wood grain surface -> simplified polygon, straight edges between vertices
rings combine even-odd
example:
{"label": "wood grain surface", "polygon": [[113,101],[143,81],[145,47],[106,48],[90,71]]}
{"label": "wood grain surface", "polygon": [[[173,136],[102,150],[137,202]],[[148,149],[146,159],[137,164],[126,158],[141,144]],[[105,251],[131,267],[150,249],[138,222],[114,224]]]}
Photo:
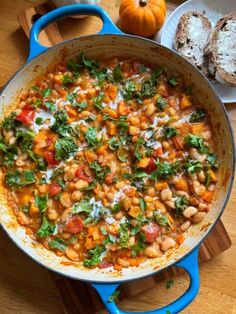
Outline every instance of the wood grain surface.
{"label": "wood grain surface", "polygon": [[[43,269],[28,258],[17,248],[10,241],[2,231],[0,232],[0,313],[62,313],[66,312],[72,314],[74,309],[73,304],[69,304],[64,310],[56,289],[47,270]],[[223,220],[233,242],[232,248],[216,258],[200,266],[201,280],[201,288],[198,298],[182,313],[236,313],[236,266],[235,262],[236,254],[236,231],[234,225],[236,216],[234,208],[236,204],[235,187],[223,218]],[[17,21],[17,16],[25,9],[42,3],[42,0],[0,1],[0,85],[4,84],[9,77],[23,64],[27,56],[28,42]],[[177,276],[173,273],[172,278],[176,279],[174,286],[167,291],[164,281],[154,285],[147,281],[142,282],[141,287],[138,281],[132,297],[125,298],[125,293],[130,287],[123,287],[120,305],[125,310],[147,310],[167,303],[177,297],[186,287],[188,283],[187,275],[183,274]],[[79,34],[84,34],[94,33],[101,28],[101,23],[96,17],[90,17],[82,20],[68,19],[59,23],[59,27],[63,39],[75,37]],[[117,22],[119,2],[105,0],[100,3]],[[236,112],[235,105],[226,105],[236,134]],[[93,312],[106,313],[94,303]],[[84,296],[83,286],[78,284],[79,295]],[[93,290],[89,290],[92,299],[96,300],[96,294]],[[63,280],[60,285],[65,288]],[[86,313],[85,307],[81,313]],[[79,304],[79,300],[73,300]]]}

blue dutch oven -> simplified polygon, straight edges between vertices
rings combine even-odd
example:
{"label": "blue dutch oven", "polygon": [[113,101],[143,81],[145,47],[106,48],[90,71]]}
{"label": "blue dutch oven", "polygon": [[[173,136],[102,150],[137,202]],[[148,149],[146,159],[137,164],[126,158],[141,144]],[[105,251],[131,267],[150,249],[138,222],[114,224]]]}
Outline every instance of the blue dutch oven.
{"label": "blue dutch oven", "polygon": [[[97,58],[102,57],[111,58],[115,56],[134,57],[179,73],[183,76],[188,85],[192,84],[194,97],[200,101],[210,115],[217,140],[217,150],[221,167],[216,196],[213,202],[212,208],[205,221],[210,222],[208,228],[201,230],[201,226],[195,226],[192,237],[188,236],[183,245],[175,252],[169,255],[149,260],[142,265],[125,269],[119,275],[115,270],[107,269],[86,269],[81,266],[66,266],[61,263],[62,258],[56,257],[54,253],[36,245],[25,233],[24,228],[18,225],[12,211],[4,201],[2,195],[2,188],[0,192],[0,220],[3,228],[18,247],[43,266],[62,275],[70,277],[74,279],[87,281],[96,289],[110,314],[118,314],[129,313],[120,310],[114,302],[108,302],[109,298],[121,283],[153,275],[171,266],[179,266],[188,272],[190,279],[190,284],[186,292],[174,302],[162,308],[146,312],[155,314],[178,313],[194,300],[199,290],[200,283],[198,265],[198,251],[201,243],[219,219],[227,203],[233,182],[234,166],[234,145],[232,132],[225,109],[209,82],[196,68],[174,52],[150,40],[122,33],[115,25],[103,9],[97,6],[89,5],[72,5],[57,9],[40,18],[33,26],[30,36],[30,52],[27,62],[10,80],[4,88],[0,96],[0,114],[2,114],[17,97],[20,90],[28,86],[40,74],[44,73],[46,69],[63,58],[73,58],[83,51],[89,56]],[[51,48],[42,46],[37,39],[41,30],[50,23],[69,16],[78,14],[87,15],[94,15],[100,17],[103,22],[103,26],[99,34],[72,39],[59,44]]]}

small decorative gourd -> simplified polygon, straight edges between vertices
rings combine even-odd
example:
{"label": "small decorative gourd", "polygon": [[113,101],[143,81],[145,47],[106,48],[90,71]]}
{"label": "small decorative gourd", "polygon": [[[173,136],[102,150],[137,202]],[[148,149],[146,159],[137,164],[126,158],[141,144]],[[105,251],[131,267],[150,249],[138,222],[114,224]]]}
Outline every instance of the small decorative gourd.
{"label": "small decorative gourd", "polygon": [[164,23],[166,15],[166,9],[165,0],[121,0],[120,8],[119,13],[121,22],[121,26],[122,30],[128,33],[136,35],[145,37],[149,37],[155,34],[159,30],[160,30]]}

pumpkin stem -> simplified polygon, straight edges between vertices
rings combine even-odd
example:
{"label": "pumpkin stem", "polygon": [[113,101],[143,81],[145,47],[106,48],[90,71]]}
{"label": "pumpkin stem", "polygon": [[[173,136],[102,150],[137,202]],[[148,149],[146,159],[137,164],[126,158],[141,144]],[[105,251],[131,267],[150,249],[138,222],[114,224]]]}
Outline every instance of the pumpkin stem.
{"label": "pumpkin stem", "polygon": [[140,0],[139,3],[140,6],[143,7],[147,5],[147,0]]}

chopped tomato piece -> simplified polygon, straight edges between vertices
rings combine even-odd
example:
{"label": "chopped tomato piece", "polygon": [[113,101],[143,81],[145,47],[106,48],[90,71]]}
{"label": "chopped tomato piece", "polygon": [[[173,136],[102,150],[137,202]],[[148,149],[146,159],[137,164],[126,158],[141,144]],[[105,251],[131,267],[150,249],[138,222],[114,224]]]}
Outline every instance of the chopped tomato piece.
{"label": "chopped tomato piece", "polygon": [[25,105],[21,113],[16,117],[16,121],[17,120],[21,122],[25,125],[28,126],[32,125],[33,122],[35,117],[35,111],[31,105]]}
{"label": "chopped tomato piece", "polygon": [[60,185],[56,184],[58,183],[52,182],[53,183],[49,184],[48,190],[50,197],[52,197],[58,194],[59,192],[60,194],[61,189]]}
{"label": "chopped tomato piece", "polygon": [[159,147],[153,151],[153,156],[154,158],[161,157],[163,152],[162,149],[162,147]]}
{"label": "chopped tomato piece", "polygon": [[146,242],[154,242],[156,237],[159,235],[160,231],[160,227],[156,224],[152,222],[149,223],[149,224],[143,227],[144,234],[146,239]]}
{"label": "chopped tomato piece", "polygon": [[155,170],[156,170],[157,166],[155,162],[155,159],[154,158],[150,158],[150,160],[146,169],[144,170],[149,174]]}
{"label": "chopped tomato piece", "polygon": [[70,217],[69,221],[65,224],[64,229],[64,231],[74,234],[81,232],[83,229],[83,222],[79,216],[78,215],[74,215]]}
{"label": "chopped tomato piece", "polygon": [[85,180],[88,182],[92,182],[92,178],[87,175],[84,171],[84,167],[79,167],[76,172],[75,175],[77,177],[80,179]]}
{"label": "chopped tomato piece", "polygon": [[55,166],[59,165],[60,161],[56,160],[55,155],[55,151],[53,150],[49,150],[45,152],[44,157],[46,160],[49,166]]}
{"label": "chopped tomato piece", "polygon": [[102,269],[107,268],[113,266],[113,264],[108,262],[104,260],[98,265],[99,270],[100,269]]}

